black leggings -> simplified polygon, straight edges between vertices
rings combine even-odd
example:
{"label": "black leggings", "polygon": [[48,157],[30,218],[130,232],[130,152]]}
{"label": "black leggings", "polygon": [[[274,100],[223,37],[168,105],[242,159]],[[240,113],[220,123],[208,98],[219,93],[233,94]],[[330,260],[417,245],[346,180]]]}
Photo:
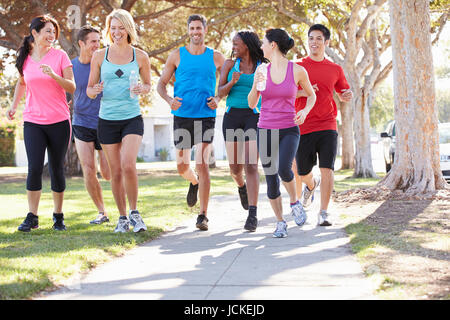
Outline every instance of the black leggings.
{"label": "black leggings", "polygon": [[24,122],[24,139],[28,162],[27,190],[32,191],[38,191],[42,189],[42,177],[46,148],[48,153],[49,170],[51,179],[51,190],[55,192],[63,192],[65,189],[64,160],[68,147],[71,131],[69,119],[55,124],[46,125],[42,125],[29,122]]}
{"label": "black leggings", "polygon": [[268,198],[273,200],[277,198],[281,195],[280,190],[280,179],[285,182],[290,182],[294,178],[294,174],[292,170],[292,164],[295,157],[300,139],[300,134],[298,126],[282,129],[264,129],[258,128],[258,150],[265,175],[267,184],[267,192]]}

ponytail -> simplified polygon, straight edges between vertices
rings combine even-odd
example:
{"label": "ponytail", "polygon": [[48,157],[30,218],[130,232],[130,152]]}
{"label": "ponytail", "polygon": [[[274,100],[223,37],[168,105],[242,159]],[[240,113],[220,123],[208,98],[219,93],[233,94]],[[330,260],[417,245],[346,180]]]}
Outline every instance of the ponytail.
{"label": "ponytail", "polygon": [[31,35],[24,37],[22,44],[18,51],[18,55],[15,66],[18,70],[20,75],[23,76],[23,67],[24,63],[32,48],[32,43],[34,39],[32,35]]}

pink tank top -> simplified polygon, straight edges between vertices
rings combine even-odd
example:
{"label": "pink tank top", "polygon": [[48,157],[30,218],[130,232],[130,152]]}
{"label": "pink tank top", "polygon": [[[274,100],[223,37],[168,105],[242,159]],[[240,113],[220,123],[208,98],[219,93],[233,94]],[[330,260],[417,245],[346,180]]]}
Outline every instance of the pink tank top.
{"label": "pink tank top", "polygon": [[266,89],[260,93],[262,97],[261,110],[258,125],[259,128],[270,129],[283,129],[296,126],[294,119],[296,113],[295,110],[295,101],[298,88],[294,80],[293,67],[293,62],[289,61],[284,81],[282,83],[278,84],[273,83],[270,76],[271,64],[269,64],[267,78]]}

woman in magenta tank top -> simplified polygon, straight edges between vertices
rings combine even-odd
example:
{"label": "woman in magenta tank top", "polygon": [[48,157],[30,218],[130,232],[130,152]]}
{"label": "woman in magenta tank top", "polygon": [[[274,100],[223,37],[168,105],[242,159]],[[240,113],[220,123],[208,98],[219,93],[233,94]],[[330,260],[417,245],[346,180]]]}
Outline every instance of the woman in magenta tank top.
{"label": "woman in magenta tank top", "polygon": [[[280,190],[280,177],[289,195],[291,206],[291,212],[297,225],[302,226],[306,220],[306,213],[301,204],[296,197],[296,188],[292,165],[300,139],[299,124],[303,123],[307,115],[314,105],[316,98],[314,91],[309,81],[307,73],[304,68],[288,60],[284,55],[295,45],[293,40],[283,29],[268,29],[266,33],[261,47],[265,57],[271,62],[268,66],[260,66],[256,71],[253,86],[248,96],[249,108],[255,108],[260,96],[262,97],[261,110],[258,126],[258,148],[267,183],[267,194],[277,220],[277,225],[273,236],[278,238],[287,237],[287,225],[283,218],[282,201]],[[299,112],[295,113],[295,101],[299,84],[304,89],[307,95],[307,106]],[[257,90],[257,82],[265,82],[265,89],[261,91]],[[267,76],[263,71],[267,67]]]}

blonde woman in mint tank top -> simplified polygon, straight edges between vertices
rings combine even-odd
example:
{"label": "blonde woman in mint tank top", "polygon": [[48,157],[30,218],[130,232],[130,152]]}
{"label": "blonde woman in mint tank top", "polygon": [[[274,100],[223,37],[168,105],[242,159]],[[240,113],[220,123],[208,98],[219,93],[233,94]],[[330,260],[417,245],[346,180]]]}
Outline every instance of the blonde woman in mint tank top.
{"label": "blonde woman in mint tank top", "polygon": [[[151,88],[150,69],[150,60],[145,52],[132,46],[137,40],[137,35],[133,19],[129,11],[118,9],[110,13],[106,20],[105,36],[109,46],[95,52],[92,58],[88,86],[86,92],[91,99],[95,99],[98,94],[102,93],[98,127],[97,129],[99,140],[108,162],[111,172],[111,184],[113,194],[120,216],[114,232],[127,232],[132,224],[134,233],[148,230],[137,208],[138,190],[138,178],[136,168],[136,160],[143,134],[143,121],[140,110],[138,97],[149,93]],[[130,76],[133,72],[141,79],[140,83],[130,89]],[[129,206],[129,216],[127,216],[127,198]]]}
{"label": "blonde woman in mint tank top", "polygon": [[[316,100],[314,91],[309,81],[307,73],[304,68],[288,60],[285,55],[294,44],[293,40],[283,29],[268,29],[266,33],[261,47],[265,57],[271,62],[267,68],[267,75],[262,74],[261,65],[256,71],[253,86],[248,96],[248,102],[251,109],[255,108],[261,95],[262,98],[261,109],[258,125],[258,148],[267,183],[267,194],[277,219],[276,231],[272,235],[277,238],[287,237],[287,225],[283,218],[282,200],[280,190],[280,177],[289,195],[291,206],[291,212],[297,225],[302,226],[306,220],[306,213],[296,197],[296,187],[292,165],[299,144],[300,136],[298,125],[304,122],[307,115],[314,105]],[[295,101],[299,84],[303,88],[307,96],[307,103],[305,108],[297,113],[295,111]],[[266,82],[266,87],[264,91],[257,91],[257,82]]]}

